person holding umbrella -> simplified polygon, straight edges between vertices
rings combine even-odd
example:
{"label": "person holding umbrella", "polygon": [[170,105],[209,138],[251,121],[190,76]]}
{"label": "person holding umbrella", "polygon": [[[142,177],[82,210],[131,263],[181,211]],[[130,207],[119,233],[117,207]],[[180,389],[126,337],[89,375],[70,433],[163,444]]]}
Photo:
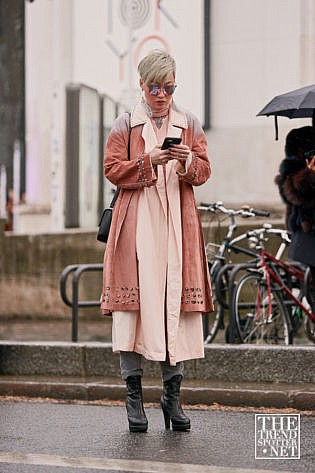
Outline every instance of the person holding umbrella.
{"label": "person holding umbrella", "polygon": [[[312,84],[275,96],[256,116],[274,116],[275,122],[276,141],[278,137],[278,117],[283,116],[291,119],[300,118],[312,118],[312,125],[291,130],[286,137],[285,150],[285,158],[280,166],[279,174],[276,178],[276,182],[279,186],[281,197],[287,205],[287,214],[286,219],[288,228],[292,231],[292,240],[289,251],[289,256],[293,259],[301,262],[309,266],[314,286],[315,286],[315,84]],[[314,287],[311,291],[311,299],[312,311],[315,315],[315,291]],[[312,330],[315,340],[315,326]]]}
{"label": "person holding umbrella", "polygon": [[[287,207],[286,212],[286,223],[288,228],[292,233],[292,240],[289,249],[289,257],[306,265],[309,266],[312,279],[315,283],[315,142],[314,131],[311,125],[299,128],[293,129],[287,134],[285,144],[285,159],[280,163],[279,173],[276,177],[276,182],[279,187],[280,194]],[[315,288],[311,288],[311,309],[315,315]]]}

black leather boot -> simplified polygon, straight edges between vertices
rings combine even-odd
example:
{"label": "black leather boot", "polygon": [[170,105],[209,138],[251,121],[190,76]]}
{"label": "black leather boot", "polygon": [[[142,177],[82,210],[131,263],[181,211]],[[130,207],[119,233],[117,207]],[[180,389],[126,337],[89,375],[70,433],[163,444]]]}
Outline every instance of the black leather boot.
{"label": "black leather boot", "polygon": [[129,376],[126,380],[127,392],[126,403],[126,407],[129,425],[130,432],[146,432],[148,427],[148,422],[144,411],[142,393],[141,378],[140,374],[136,376]]}
{"label": "black leather boot", "polygon": [[175,375],[169,380],[163,383],[164,387],[162,396],[161,397],[161,406],[163,411],[165,423],[165,428],[168,429],[170,428],[170,421],[172,422],[172,426],[173,430],[179,431],[183,431],[190,430],[190,420],[184,413],[180,404],[179,397],[180,392],[180,388],[182,377],[181,375]]}

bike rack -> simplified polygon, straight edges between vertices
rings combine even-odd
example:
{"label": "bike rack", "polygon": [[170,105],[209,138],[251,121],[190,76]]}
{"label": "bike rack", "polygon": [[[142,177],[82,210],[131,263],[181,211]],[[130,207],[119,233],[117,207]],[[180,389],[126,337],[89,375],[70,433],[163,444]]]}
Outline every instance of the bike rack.
{"label": "bike rack", "polygon": [[[80,307],[96,307],[100,306],[100,300],[96,301],[95,300],[79,301],[79,283],[80,277],[83,272],[98,271],[103,271],[103,264],[74,264],[66,267],[62,272],[60,279],[60,291],[61,297],[64,303],[68,306],[72,308],[72,342],[78,342],[78,311]],[[68,297],[66,291],[66,286],[68,278],[72,273],[72,296],[71,301]]]}

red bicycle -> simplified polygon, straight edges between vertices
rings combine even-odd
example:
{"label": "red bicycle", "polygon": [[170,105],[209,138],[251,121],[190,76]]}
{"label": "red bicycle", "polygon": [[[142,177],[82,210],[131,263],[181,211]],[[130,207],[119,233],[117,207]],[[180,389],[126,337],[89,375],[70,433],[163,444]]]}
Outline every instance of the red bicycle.
{"label": "red bicycle", "polygon": [[[231,329],[236,335],[236,341],[244,343],[292,344],[294,336],[300,326],[304,321],[304,327],[307,337],[315,343],[315,315],[311,311],[309,301],[310,276],[303,266],[297,263],[285,262],[265,251],[264,241],[268,233],[268,229],[251,231],[250,239],[252,243],[259,252],[260,257],[257,263],[249,265],[244,264],[234,268],[230,277],[230,317]],[[289,241],[288,233],[284,230],[282,236],[284,241]]]}

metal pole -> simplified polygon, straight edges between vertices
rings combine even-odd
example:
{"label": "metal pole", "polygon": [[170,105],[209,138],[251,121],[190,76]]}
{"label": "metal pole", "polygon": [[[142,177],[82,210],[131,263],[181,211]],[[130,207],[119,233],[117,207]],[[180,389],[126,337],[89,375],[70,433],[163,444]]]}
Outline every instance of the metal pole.
{"label": "metal pole", "polygon": [[20,176],[21,164],[21,157],[20,142],[17,138],[14,143],[13,164],[13,199],[14,205],[18,205],[20,202],[21,174]]}
{"label": "metal pole", "polygon": [[[72,342],[77,342],[78,340],[78,312],[79,304],[78,299],[79,295],[78,292],[78,288],[79,278],[81,273],[80,270],[80,266],[75,272],[73,276],[72,285]],[[78,271],[79,268],[79,273]]]}
{"label": "metal pole", "polygon": [[7,189],[7,178],[6,169],[4,165],[1,165],[0,172],[0,217],[6,218],[7,214],[6,209]]}

